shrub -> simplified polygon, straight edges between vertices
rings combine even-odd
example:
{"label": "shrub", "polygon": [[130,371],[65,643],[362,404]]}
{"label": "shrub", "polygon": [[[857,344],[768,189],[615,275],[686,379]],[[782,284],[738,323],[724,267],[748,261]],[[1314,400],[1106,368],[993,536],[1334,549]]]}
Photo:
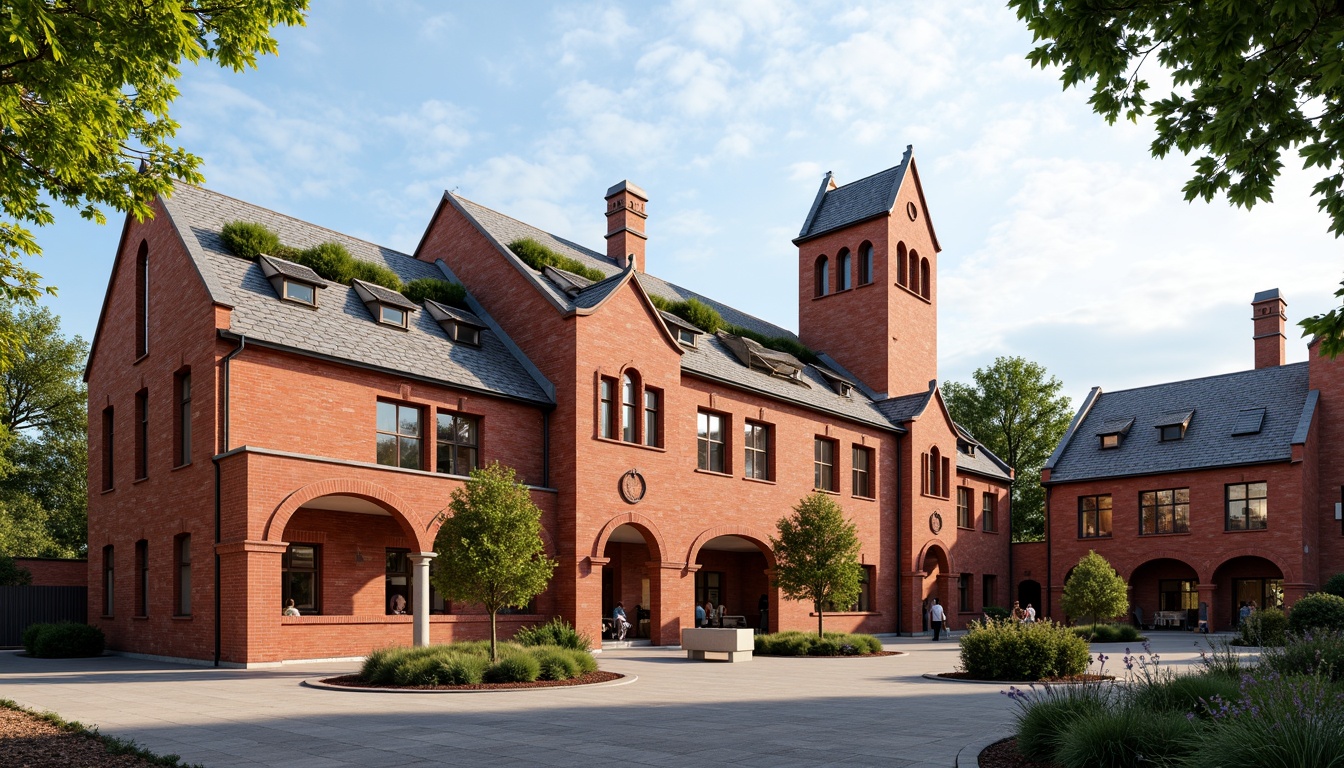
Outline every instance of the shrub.
{"label": "shrub", "polygon": [[497,662],[489,666],[485,671],[483,682],[496,683],[531,682],[537,680],[541,670],[539,661],[532,655],[525,653],[516,653],[503,657]]}
{"label": "shrub", "polygon": [[594,281],[601,281],[607,276],[601,271],[588,267],[576,260],[558,253],[532,238],[521,238],[508,244],[509,249],[530,267],[541,272],[547,265],[579,275]]}
{"label": "shrub", "polygon": [[490,665],[487,657],[462,654],[451,654],[438,658],[437,671],[438,685],[474,685],[482,682],[486,671]]}
{"label": "shrub", "polygon": [[1182,715],[1193,713],[1200,716],[1209,716],[1208,702],[1213,701],[1215,696],[1225,699],[1234,698],[1238,692],[1238,681],[1219,674],[1204,673],[1173,676],[1133,688],[1129,704],[1131,706],[1150,711],[1170,712]]}
{"label": "shrub", "polygon": [[786,337],[769,337],[751,330],[744,327],[725,323],[723,330],[734,335],[752,339],[770,349],[791,354],[804,362],[815,363],[819,360],[814,352],[799,342]]}
{"label": "shrub", "polygon": [[1181,764],[1189,768],[1297,768],[1301,766],[1336,766],[1344,764],[1344,694],[1337,693],[1328,679],[1318,676],[1285,677],[1271,671],[1258,671],[1247,676],[1236,699],[1219,701],[1213,716],[1204,727],[1195,731],[1190,742],[1192,749]]}
{"label": "shrub", "polygon": [[1168,764],[1191,752],[1191,740],[1197,728],[1184,716],[1175,712],[1151,711],[1135,707],[1120,707],[1108,711],[1094,712],[1078,718],[1059,737],[1053,759],[1064,768],[1130,768],[1134,766]]}
{"label": "shrub", "polygon": [[34,624],[25,629],[21,639],[26,652],[31,656],[42,658],[71,658],[101,656],[105,648],[105,639],[103,633],[99,628],[85,624],[62,622],[53,624]]}
{"label": "shrub", "polygon": [[1282,610],[1270,607],[1255,611],[1239,626],[1239,637],[1241,644],[1251,646],[1282,646],[1285,641],[1285,634],[1288,628],[1288,619]]}
{"label": "shrub", "polygon": [[1232,649],[1231,644],[1224,638],[1211,638],[1206,639],[1210,649],[1199,651],[1200,659],[1204,674],[1218,676],[1235,681],[1239,681],[1244,671],[1240,655]]}
{"label": "shrub", "polygon": [[13,557],[0,553],[0,586],[24,586],[32,583],[32,575],[29,570],[17,565]]}
{"label": "shrub", "polygon": [[235,255],[247,259],[253,259],[259,254],[277,255],[281,244],[278,236],[264,225],[241,221],[232,221],[223,225],[220,233],[224,246]]}
{"label": "shrub", "polygon": [[989,680],[1029,681],[1083,674],[1090,664],[1089,648],[1086,641],[1072,633],[1069,628],[1047,621],[1028,623],[988,620],[972,622],[960,642],[961,668],[973,678]]}
{"label": "shrub", "polygon": [[592,641],[586,634],[579,632],[565,620],[557,617],[545,624],[522,628],[515,633],[513,641],[523,646],[537,646],[550,645],[566,648],[586,651],[592,647]]}
{"label": "shrub", "polygon": [[1045,761],[1053,760],[1061,737],[1078,720],[1088,716],[1105,712],[1113,696],[1113,688],[1094,684],[1084,685],[1050,686],[1028,693],[1015,688],[1010,689],[1010,695],[1019,706],[1015,714],[1018,750],[1025,756],[1034,760]]}
{"label": "shrub", "polygon": [[539,665],[539,680],[566,680],[580,675],[578,666],[573,657],[561,649],[550,650],[550,649],[536,651],[535,657]]}
{"label": "shrub", "polygon": [[1106,623],[1107,624],[1083,625],[1072,627],[1071,631],[1082,639],[1098,643],[1141,642],[1145,639],[1133,625]]}
{"label": "shrub", "polygon": [[1319,675],[1337,681],[1344,681],[1344,632],[1316,631],[1299,636],[1290,634],[1282,648],[1266,648],[1261,655],[1261,664],[1269,669],[1286,676],[1299,675]]}
{"label": "shrub", "polygon": [[1325,593],[1341,597],[1344,597],[1344,573],[1337,573],[1330,578],[1325,584],[1323,590]]}
{"label": "shrub", "polygon": [[433,278],[419,278],[406,284],[404,292],[407,298],[416,303],[422,303],[426,298],[448,306],[466,309],[466,291],[460,284]]}
{"label": "shrub", "polygon": [[382,286],[398,292],[404,290],[404,285],[398,275],[385,265],[361,260],[352,259],[351,273],[353,277],[362,281]]}
{"label": "shrub", "polygon": [[998,620],[1004,620],[1010,618],[1011,614],[1010,610],[1006,608],[995,606],[985,606],[983,610],[985,619]]}
{"label": "shrub", "polygon": [[1319,592],[1305,596],[1293,604],[1289,613],[1289,629],[1293,632],[1299,634],[1314,630],[1344,631],[1344,597]]}
{"label": "shrub", "polygon": [[872,635],[828,632],[819,638],[816,634],[797,631],[788,631],[755,636],[755,654],[767,656],[843,656],[864,655],[882,652],[881,641]]}

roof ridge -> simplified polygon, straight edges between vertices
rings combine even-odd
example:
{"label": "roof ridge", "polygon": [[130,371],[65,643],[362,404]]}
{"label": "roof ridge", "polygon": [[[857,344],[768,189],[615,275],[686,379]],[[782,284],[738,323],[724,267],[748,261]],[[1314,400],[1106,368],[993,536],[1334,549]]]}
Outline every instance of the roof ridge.
{"label": "roof ridge", "polygon": [[845,184],[837,185],[836,190],[830,190],[835,191],[876,177],[899,168],[906,164],[907,158],[903,157],[902,161],[892,166],[870,174],[867,176],[859,178]]}
{"label": "roof ridge", "polygon": [[449,191],[448,194],[460,201],[473,205],[528,228],[545,234],[559,241],[581,250],[587,255],[619,269],[619,265],[614,261],[592,249],[574,241],[558,236],[553,233],[502,212],[487,205],[479,203],[455,192]]}
{"label": "roof ridge", "polygon": [[1103,390],[1102,395],[1112,395],[1181,384],[1252,374],[1263,371],[1274,371],[1309,365],[1306,361],[1294,363],[1286,363],[1282,365],[1265,368],[1256,368],[1179,380],[1110,391]]}

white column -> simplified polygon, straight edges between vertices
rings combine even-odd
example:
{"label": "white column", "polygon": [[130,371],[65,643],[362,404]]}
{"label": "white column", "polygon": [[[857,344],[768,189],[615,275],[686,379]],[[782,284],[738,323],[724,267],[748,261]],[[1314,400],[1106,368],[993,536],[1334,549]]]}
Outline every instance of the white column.
{"label": "white column", "polygon": [[433,551],[408,555],[414,567],[413,574],[414,597],[413,612],[413,643],[415,647],[429,646],[430,585],[429,564],[436,555]]}

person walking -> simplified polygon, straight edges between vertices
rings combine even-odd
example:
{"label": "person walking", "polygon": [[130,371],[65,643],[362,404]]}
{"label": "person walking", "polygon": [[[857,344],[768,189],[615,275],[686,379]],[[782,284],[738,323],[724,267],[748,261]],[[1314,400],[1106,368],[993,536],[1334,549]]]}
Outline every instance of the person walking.
{"label": "person walking", "polygon": [[769,600],[767,594],[762,594],[758,600],[759,622],[758,634],[767,634],[769,631],[768,617],[769,607]]}
{"label": "person walking", "polygon": [[618,641],[623,641],[631,625],[628,620],[621,601],[618,601],[613,611],[613,634]]}
{"label": "person walking", "polygon": [[939,641],[940,637],[946,618],[944,610],[937,598],[934,598],[929,613],[930,622],[932,627],[934,641]]}

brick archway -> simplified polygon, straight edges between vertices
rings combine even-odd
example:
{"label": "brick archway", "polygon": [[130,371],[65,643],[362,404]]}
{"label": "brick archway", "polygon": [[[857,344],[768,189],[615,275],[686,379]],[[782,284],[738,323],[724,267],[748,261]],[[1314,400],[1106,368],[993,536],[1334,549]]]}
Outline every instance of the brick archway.
{"label": "brick archway", "polygon": [[1263,560],[1277,567],[1280,572],[1282,580],[1286,583],[1296,581],[1296,575],[1287,567],[1277,559],[1269,555],[1267,549],[1244,548],[1219,554],[1218,556],[1206,559],[1198,570],[1200,578],[1200,583],[1212,584],[1218,570],[1224,565],[1233,560],[1243,557],[1251,557]]}
{"label": "brick archway", "polygon": [[[433,551],[433,546],[443,522],[449,517],[450,507],[445,507],[426,520],[424,532],[430,543],[430,550],[425,551]],[[543,550],[547,557],[553,559],[557,558],[557,551],[551,534],[543,519],[539,529],[539,533],[543,543]]]}
{"label": "brick archway", "polygon": [[1200,583],[1205,583],[1200,573],[1200,568],[1186,559],[1183,555],[1165,552],[1158,552],[1152,554],[1136,564],[1125,573],[1113,568],[1124,580],[1129,585],[1132,581],[1135,573],[1144,567],[1157,561],[1166,560],[1173,561],[1185,566],[1195,573]]}
{"label": "brick archway", "polygon": [[308,484],[294,491],[285,498],[268,519],[264,534],[264,541],[281,542],[284,531],[291,517],[307,503],[325,496],[348,496],[362,499],[371,503],[390,514],[410,540],[416,542],[419,551],[432,551],[434,538],[422,534],[408,517],[409,506],[392,491],[384,487],[367,481],[348,479],[329,479]]}
{"label": "brick archway", "polygon": [[717,537],[724,536],[736,536],[750,541],[758,547],[764,556],[769,569],[773,569],[776,564],[775,556],[769,544],[769,536],[758,530],[741,526],[726,525],[708,529],[699,534],[692,543],[687,553],[686,562],[687,566],[694,565],[699,554],[705,543]]}
{"label": "brick archway", "polygon": [[940,539],[935,538],[927,542],[921,550],[913,566],[913,572],[924,572],[924,565],[929,555],[936,552],[940,554],[939,561],[940,570],[946,567],[946,574],[957,573],[953,565],[950,547]]}
{"label": "brick archway", "polygon": [[650,551],[650,556],[653,561],[662,561],[668,551],[657,525],[650,519],[638,513],[628,512],[611,518],[604,524],[595,540],[590,555],[594,558],[602,558],[606,546],[613,532],[622,525],[631,525],[641,533]]}

